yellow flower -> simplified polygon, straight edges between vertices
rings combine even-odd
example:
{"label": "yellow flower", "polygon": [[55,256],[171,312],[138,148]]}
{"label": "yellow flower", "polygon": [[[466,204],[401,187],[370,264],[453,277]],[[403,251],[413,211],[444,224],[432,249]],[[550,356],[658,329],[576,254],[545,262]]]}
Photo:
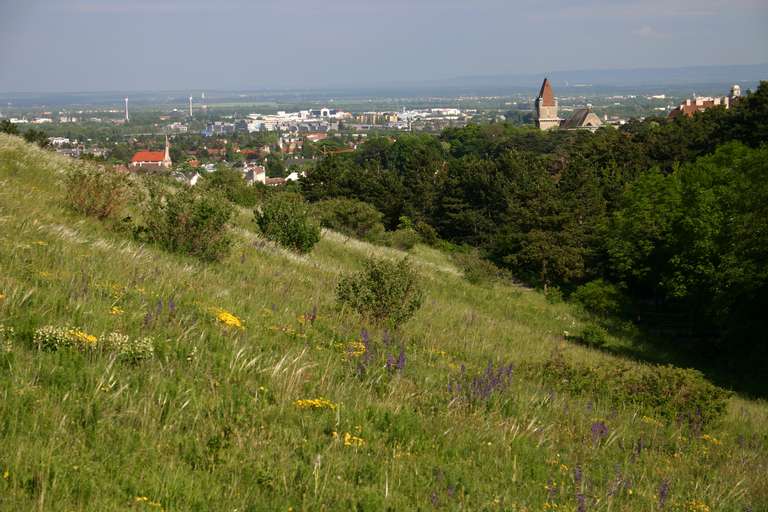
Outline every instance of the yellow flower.
{"label": "yellow flower", "polygon": [[1,293],[0,293],[0,300],[6,299],[4,298],[6,297],[5,294]]}
{"label": "yellow flower", "polygon": [[38,240],[34,242],[35,244],[40,246],[44,246],[48,245],[47,242],[40,240]]}
{"label": "yellow flower", "polygon": [[242,329],[244,328],[242,321],[238,317],[231,313],[223,309],[219,308],[214,308],[214,312],[218,321],[222,323],[227,326]]}
{"label": "yellow flower", "polygon": [[365,344],[359,341],[354,341],[349,344],[346,354],[350,357],[357,357],[361,356],[366,353],[366,348]]}
{"label": "yellow flower", "polygon": [[116,316],[120,315],[124,313],[124,310],[117,306],[112,306],[110,312],[111,315],[115,315]]}
{"label": "yellow flower", "polygon": [[701,439],[710,443],[714,445],[722,445],[721,441],[714,437],[706,434],[705,434],[701,436]]}
{"label": "yellow flower", "polygon": [[68,335],[74,340],[81,343],[85,344],[87,346],[94,346],[97,341],[97,337],[78,329],[72,329],[68,331]]}
{"label": "yellow flower", "polygon": [[359,437],[353,435],[348,432],[344,433],[344,446],[348,446],[359,447],[363,446],[365,443],[363,439]]}
{"label": "yellow flower", "polygon": [[295,401],[294,405],[300,409],[326,409],[335,410],[338,406],[326,398],[320,397],[313,399],[300,399]]}
{"label": "yellow flower", "polygon": [[660,427],[664,425],[658,420],[654,418],[647,416],[643,416],[641,419],[644,423],[658,427]]}
{"label": "yellow flower", "polygon": [[3,472],[3,479],[8,480],[10,475],[9,470],[6,468]]}
{"label": "yellow flower", "polygon": [[704,502],[700,500],[695,499],[686,503],[686,512],[710,512],[710,508]]}

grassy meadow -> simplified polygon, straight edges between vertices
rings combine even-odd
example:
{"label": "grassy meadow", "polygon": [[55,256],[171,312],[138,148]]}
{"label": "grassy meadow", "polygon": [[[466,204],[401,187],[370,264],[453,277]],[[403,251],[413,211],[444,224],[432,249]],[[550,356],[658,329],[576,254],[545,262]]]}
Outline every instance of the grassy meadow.
{"label": "grassy meadow", "polygon": [[[298,510],[735,511],[768,511],[768,404],[732,395],[722,418],[698,429],[597,393],[570,393],[536,369],[556,357],[584,367],[643,364],[570,342],[562,332],[579,332],[586,316],[570,304],[550,304],[540,292],[506,283],[471,285],[443,252],[419,244],[409,255],[425,286],[425,305],[397,332],[385,332],[335,305],[335,287],[342,275],[360,269],[366,257],[400,258],[406,254],[324,231],[321,242],[306,256],[295,255],[259,237],[251,212],[242,209],[236,219],[234,251],[223,262],[209,264],[140,244],[103,223],[72,212],[65,202],[61,175],[79,163],[36,148],[15,137],[0,135],[0,326],[0,510],[103,511],[117,510],[216,511]],[[35,330],[48,325],[73,329],[95,339],[112,332],[153,340],[154,354],[130,364],[104,348],[43,350],[33,341]],[[489,400],[455,391],[464,376],[483,375],[491,362],[493,369],[513,367],[499,379]],[[629,347],[631,340],[613,336],[608,344]]]}

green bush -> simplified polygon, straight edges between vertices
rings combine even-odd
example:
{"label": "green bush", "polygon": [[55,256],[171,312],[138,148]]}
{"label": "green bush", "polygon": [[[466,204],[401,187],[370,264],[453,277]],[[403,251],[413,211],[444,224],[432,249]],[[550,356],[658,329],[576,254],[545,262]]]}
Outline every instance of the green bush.
{"label": "green bush", "polygon": [[463,250],[452,253],[452,258],[457,267],[462,271],[466,280],[473,284],[481,284],[490,283],[502,277],[503,273],[494,263],[484,258],[476,251],[470,251]]}
{"label": "green bush", "polygon": [[607,343],[608,333],[604,328],[594,324],[587,324],[582,331],[580,338],[586,345],[598,348],[602,347]]}
{"label": "green bush", "polygon": [[578,287],[571,296],[572,300],[580,304],[588,311],[596,315],[605,317],[620,314],[624,307],[625,299],[618,287],[601,279],[597,279]]}
{"label": "green bush", "polygon": [[350,307],[366,318],[376,323],[387,322],[395,326],[402,324],[412,317],[421,306],[423,301],[423,292],[416,272],[406,258],[396,263],[386,260],[371,259],[366,262],[364,270],[343,278],[337,288],[337,299],[339,303]]}
{"label": "green bush", "polygon": [[542,379],[548,384],[573,394],[588,394],[595,397],[606,398],[613,404],[635,406],[644,413],[663,418],[670,422],[684,422],[695,428],[700,428],[721,418],[725,412],[731,393],[708,382],[699,371],[668,366],[645,365],[615,361],[596,366],[567,361],[558,351],[546,363],[526,366],[524,370]]}
{"label": "green bush", "polygon": [[383,216],[376,208],[365,202],[353,199],[328,199],[314,204],[313,208],[319,220],[321,226],[360,239],[375,242],[381,240],[385,230],[382,222]]}
{"label": "green bush", "polygon": [[257,224],[262,233],[269,239],[276,242],[285,247],[301,253],[308,253],[320,239],[320,228],[310,217],[310,209],[307,203],[303,201],[300,195],[292,193],[280,193],[271,197],[255,212]]}
{"label": "green bush", "polygon": [[105,167],[93,167],[89,165],[78,165],[66,173],[64,180],[67,200],[70,206],[81,214],[95,217],[102,220],[112,217],[119,213],[131,198],[131,183],[128,175]]}
{"label": "green bush", "polygon": [[440,240],[437,232],[431,225],[426,222],[420,220],[415,223],[414,229],[418,234],[423,242],[431,246],[435,246]]}
{"label": "green bush", "polygon": [[217,191],[221,192],[225,197],[236,204],[246,207],[252,207],[256,205],[258,201],[262,199],[265,194],[265,187],[259,184],[253,185],[248,185],[244,179],[241,172],[225,166],[220,165],[215,172],[205,174],[201,182],[202,187],[208,190]]}
{"label": "green bush", "polygon": [[391,232],[387,232],[384,238],[385,245],[407,251],[413,248],[418,243],[422,240],[419,235],[413,228],[402,228]]}
{"label": "green bush", "polygon": [[564,299],[562,290],[556,286],[549,286],[545,291],[545,298],[549,304],[558,304],[562,303]]}
{"label": "green bush", "polygon": [[191,187],[183,187],[175,193],[164,192],[160,187],[151,184],[142,212],[144,223],[135,229],[136,236],[139,240],[156,244],[171,252],[186,254],[208,261],[219,261],[228,255],[232,244],[232,239],[227,225],[233,214],[233,206],[221,194],[197,190]]}

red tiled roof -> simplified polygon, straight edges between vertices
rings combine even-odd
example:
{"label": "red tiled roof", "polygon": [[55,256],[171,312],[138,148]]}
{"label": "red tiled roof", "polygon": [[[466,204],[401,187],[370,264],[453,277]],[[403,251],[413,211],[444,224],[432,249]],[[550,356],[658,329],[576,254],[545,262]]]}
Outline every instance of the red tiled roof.
{"label": "red tiled roof", "polygon": [[140,151],[135,153],[130,162],[162,162],[165,157],[165,151]]}
{"label": "red tiled roof", "polygon": [[555,106],[554,96],[551,85],[548,79],[546,77],[542,84],[538,98],[542,98],[541,106]]}

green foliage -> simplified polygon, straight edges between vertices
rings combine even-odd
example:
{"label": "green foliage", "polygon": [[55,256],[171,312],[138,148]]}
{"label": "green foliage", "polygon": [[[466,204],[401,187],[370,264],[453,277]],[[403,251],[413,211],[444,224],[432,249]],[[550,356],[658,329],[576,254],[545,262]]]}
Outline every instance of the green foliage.
{"label": "green foliage", "polygon": [[328,199],[314,204],[313,209],[316,214],[321,226],[363,240],[375,242],[382,239],[384,232],[382,221],[383,215],[370,204],[353,199]]}
{"label": "green foliage", "polygon": [[274,195],[267,199],[255,213],[257,226],[266,237],[292,250],[302,253],[308,253],[320,239],[320,228],[311,217],[311,211],[308,204],[304,202],[300,195],[289,193],[282,193]]}
{"label": "green foliage", "polygon": [[587,345],[592,347],[599,348],[605,346],[608,340],[608,334],[606,330],[598,325],[591,323],[585,326],[582,331],[580,337],[581,341]]}
{"label": "green foliage", "polygon": [[5,119],[0,122],[0,133],[5,133],[11,135],[19,135],[19,131],[16,125],[9,120]]}
{"label": "green foliage", "polygon": [[496,281],[503,276],[503,271],[490,261],[480,255],[478,251],[474,250],[459,250],[453,252],[451,255],[453,261],[456,265],[463,273],[466,280],[473,284],[488,284]]}
{"label": "green foliage", "polygon": [[228,224],[233,214],[233,207],[224,197],[217,193],[201,191],[191,187],[183,187],[175,191],[165,190],[156,184],[151,184],[148,189],[148,194],[142,206],[143,223],[136,228],[135,233],[139,240],[155,244],[169,251],[193,256],[205,261],[220,261],[230,253],[232,238],[228,228]]}
{"label": "green foliage", "polygon": [[216,171],[211,173],[206,173],[201,181],[200,185],[207,190],[218,191],[235,204],[246,207],[253,207],[264,197],[265,193],[264,187],[257,185],[248,185],[243,178],[240,172],[226,166],[220,165]]}
{"label": "green foliage", "polygon": [[568,361],[558,352],[542,365],[531,365],[525,370],[545,380],[549,384],[575,394],[585,394],[606,399],[615,404],[631,404],[647,414],[663,418],[669,422],[684,421],[696,429],[700,429],[722,419],[731,393],[710,383],[697,370],[663,366],[639,365],[616,361],[606,364],[594,366]]}
{"label": "green foliage", "polygon": [[404,228],[386,233],[384,237],[384,243],[389,246],[406,251],[410,250],[421,241],[421,238],[415,229],[410,228]]}
{"label": "green foliage", "polygon": [[88,165],[81,165],[68,170],[64,178],[67,201],[71,207],[82,214],[95,217],[102,220],[115,217],[120,213],[132,197],[132,184],[127,174],[115,171],[108,167],[96,167]]}
{"label": "green foliage", "polygon": [[48,136],[44,131],[32,128],[29,128],[23,132],[23,136],[26,141],[32,143],[36,144],[40,147],[44,148],[49,145]]}
{"label": "green foliage", "polygon": [[337,301],[342,305],[350,307],[364,317],[377,323],[386,322],[394,326],[398,326],[410,319],[421,306],[424,294],[417,273],[406,258],[395,263],[388,260],[368,259],[363,271],[344,277],[337,286]]}
{"label": "green foliage", "polygon": [[623,312],[625,305],[625,299],[620,289],[615,285],[606,281],[601,278],[589,282],[577,288],[571,295],[571,299],[581,305],[589,312],[598,316],[607,317],[619,315]]}

